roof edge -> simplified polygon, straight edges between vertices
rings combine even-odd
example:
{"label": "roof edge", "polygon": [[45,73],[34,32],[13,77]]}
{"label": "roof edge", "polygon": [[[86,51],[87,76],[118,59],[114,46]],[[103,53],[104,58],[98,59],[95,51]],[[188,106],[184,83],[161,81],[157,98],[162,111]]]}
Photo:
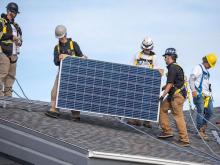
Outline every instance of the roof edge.
{"label": "roof edge", "polygon": [[120,154],[112,153],[103,152],[95,151],[89,151],[89,156],[87,157],[92,158],[105,159],[114,160],[130,162],[143,163],[153,164],[162,165],[166,164],[173,165],[200,165],[199,163],[187,162],[185,162],[173,160],[164,159],[152,157],[147,157],[135,155]]}

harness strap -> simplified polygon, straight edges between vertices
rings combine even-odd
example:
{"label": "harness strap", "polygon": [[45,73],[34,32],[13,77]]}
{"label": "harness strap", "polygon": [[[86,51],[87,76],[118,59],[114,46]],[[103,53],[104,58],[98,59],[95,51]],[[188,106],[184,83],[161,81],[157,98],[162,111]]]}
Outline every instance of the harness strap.
{"label": "harness strap", "polygon": [[2,38],[3,34],[5,34],[7,32],[5,24],[5,19],[1,18],[0,19],[0,23],[2,24],[3,28],[3,29],[0,33],[0,40]]}
{"label": "harness strap", "polygon": [[[7,28],[6,23],[7,25],[7,20],[3,19],[5,18],[0,18],[0,23],[2,23],[3,28],[1,33],[0,31],[0,40],[2,38],[3,34],[6,34],[7,32]],[[22,35],[21,32],[20,28],[19,28],[17,23],[13,22],[13,24],[16,29],[18,34],[21,35]],[[12,43],[7,41],[10,41],[8,40],[7,40],[6,43]]]}
{"label": "harness strap", "polygon": [[[152,60],[143,59],[143,53],[141,52],[139,52],[138,57],[136,60],[135,58],[134,65],[137,66],[139,65],[139,62],[144,62],[148,61],[148,63],[149,63],[148,68],[153,69],[154,65],[153,67],[153,57]],[[152,61],[152,63],[149,62],[150,61]]]}
{"label": "harness strap", "polygon": [[[73,51],[74,51],[74,44],[72,40],[71,39],[70,43],[69,47],[70,45],[70,50]],[[58,54],[60,54],[60,45],[58,44],[57,46]],[[75,53],[71,56],[74,56],[75,58]]]}
{"label": "harness strap", "polygon": [[199,96],[200,95],[201,97],[202,93],[202,86],[204,78],[204,75],[207,74],[208,74],[208,79],[209,77],[210,76],[208,70],[207,73],[205,72],[201,64],[199,65],[202,70],[202,76],[200,82],[199,87],[195,86],[195,87],[197,91]]}

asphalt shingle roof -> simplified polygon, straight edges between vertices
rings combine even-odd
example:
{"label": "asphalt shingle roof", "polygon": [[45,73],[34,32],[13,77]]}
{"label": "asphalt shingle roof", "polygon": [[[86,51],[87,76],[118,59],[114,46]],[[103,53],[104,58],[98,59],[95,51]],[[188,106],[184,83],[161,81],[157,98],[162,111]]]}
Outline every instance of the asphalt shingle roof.
{"label": "asphalt shingle roof", "polygon": [[[168,140],[159,140],[155,137],[160,131],[157,123],[153,123],[153,128],[135,127],[138,131],[122,123],[116,118],[104,116],[100,117],[95,116],[81,115],[81,122],[75,122],[71,120],[71,113],[67,111],[61,111],[62,116],[58,119],[49,118],[43,114],[45,110],[49,109],[48,103],[42,102],[35,102],[34,107],[32,112],[25,111],[18,108],[20,106],[12,107],[0,108],[0,118],[13,122],[51,136],[57,139],[61,139],[67,142],[88,150],[112,153],[135,155],[160,158],[174,160],[192,162],[207,164],[219,164],[220,161],[216,161],[206,153],[213,155],[198,137],[192,123],[189,119],[189,113],[185,113],[186,118],[189,131],[190,141],[192,147],[182,148],[177,147],[171,143],[173,139],[178,139],[178,134],[175,130],[175,137]],[[208,143],[215,153],[220,157],[220,143],[219,145],[210,131],[214,129],[220,134],[220,130],[210,125],[209,124],[208,134],[211,140]],[[215,110],[212,121],[213,123],[220,119],[220,111]],[[173,129],[176,130],[174,122],[171,116],[171,121]],[[27,103],[19,102],[21,106]],[[193,114],[195,117],[196,113]]]}

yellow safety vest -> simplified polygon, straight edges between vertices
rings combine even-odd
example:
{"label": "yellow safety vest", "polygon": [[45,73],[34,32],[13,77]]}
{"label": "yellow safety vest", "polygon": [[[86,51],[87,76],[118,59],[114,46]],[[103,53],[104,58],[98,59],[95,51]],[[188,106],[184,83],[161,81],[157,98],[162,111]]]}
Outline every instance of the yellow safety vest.
{"label": "yellow safety vest", "polygon": [[[138,57],[136,60],[135,58],[134,65],[137,66],[139,65],[138,61],[140,58],[141,60],[143,56],[143,52],[139,52]],[[150,64],[149,63],[148,68],[153,69],[154,65],[153,67],[153,64]],[[152,59],[153,61],[153,58]]]}
{"label": "yellow safety vest", "polygon": [[[6,24],[7,22],[4,18],[0,18],[0,23],[2,23],[3,29],[1,33],[0,31],[0,40],[2,38],[3,34],[6,34],[7,32],[7,28]],[[14,42],[11,40],[5,40],[0,42],[7,44],[11,44]],[[16,26],[16,23],[13,23],[14,26]]]}
{"label": "yellow safety vest", "polygon": [[7,33],[7,26],[5,25],[7,22],[5,19],[1,18],[0,19],[0,23],[2,23],[3,29],[0,33],[0,40],[2,38],[3,34]]}

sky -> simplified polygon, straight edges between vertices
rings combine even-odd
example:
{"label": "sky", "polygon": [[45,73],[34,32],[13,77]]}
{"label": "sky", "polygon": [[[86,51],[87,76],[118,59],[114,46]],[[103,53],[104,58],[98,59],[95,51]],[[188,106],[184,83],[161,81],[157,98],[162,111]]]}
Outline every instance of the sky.
{"label": "sky", "polygon": [[[29,98],[35,100],[50,101],[50,94],[58,69],[53,63],[53,50],[58,41],[55,37],[54,30],[57,25],[62,24],[67,27],[67,35],[78,43],[83,53],[91,59],[127,64],[131,64],[133,57],[140,49],[140,45],[144,37],[149,36],[153,39],[154,45],[154,50],[158,57],[158,62],[160,67],[165,69],[166,66],[162,55],[168,47],[175,47],[179,57],[177,63],[183,67],[185,73],[188,78],[194,66],[202,62],[202,57],[213,51],[219,58],[216,68],[210,69],[211,78],[210,79],[213,88],[214,106],[220,106],[220,96],[218,91],[220,91],[220,79],[219,74],[220,68],[220,0],[183,0],[179,1],[175,0],[136,0],[104,0],[67,0],[63,1],[57,0],[49,0],[45,1],[33,0],[24,1],[20,0],[14,0],[19,6],[20,13],[16,18],[23,31],[23,44],[17,65],[17,78]],[[5,6],[12,1],[5,0],[1,0],[0,5],[0,13],[6,13]],[[15,82],[14,87],[17,93],[22,93]],[[189,107],[186,102],[185,108]],[[166,78],[162,78],[164,83]]]}

